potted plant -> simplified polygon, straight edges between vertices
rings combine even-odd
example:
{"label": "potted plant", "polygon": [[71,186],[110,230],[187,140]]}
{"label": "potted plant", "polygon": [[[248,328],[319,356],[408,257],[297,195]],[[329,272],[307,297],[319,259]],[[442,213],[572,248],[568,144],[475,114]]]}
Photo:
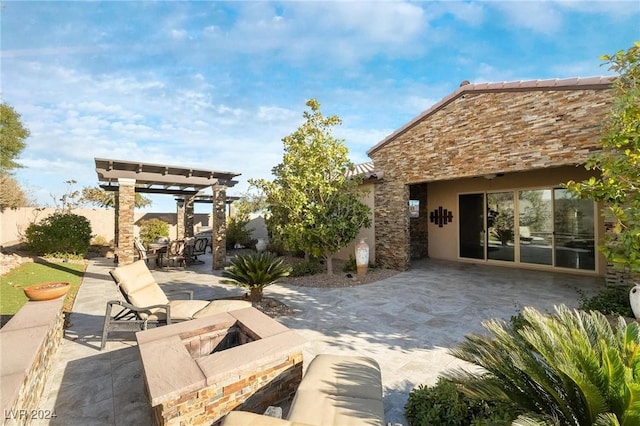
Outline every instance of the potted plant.
{"label": "potted plant", "polygon": [[282,278],[290,275],[291,269],[283,264],[283,259],[270,252],[259,252],[248,254],[235,256],[231,261],[231,265],[225,268],[222,274],[227,279],[222,282],[232,284],[250,289],[250,299],[253,303],[262,301],[264,287],[276,283]]}

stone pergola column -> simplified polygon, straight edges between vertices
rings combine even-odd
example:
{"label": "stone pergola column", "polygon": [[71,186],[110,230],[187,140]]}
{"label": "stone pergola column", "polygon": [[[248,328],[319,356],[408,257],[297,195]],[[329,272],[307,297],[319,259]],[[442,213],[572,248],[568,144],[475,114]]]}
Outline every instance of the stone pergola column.
{"label": "stone pergola column", "polygon": [[119,189],[117,196],[117,214],[116,219],[117,237],[117,245],[116,254],[120,265],[132,264],[134,260],[134,218],[135,196],[135,179],[122,178],[118,178]]}
{"label": "stone pergola column", "polygon": [[176,239],[183,239],[185,236],[185,201],[181,199],[177,201],[177,209],[176,230]]}
{"label": "stone pergola column", "polygon": [[185,199],[184,214],[184,225],[185,229],[184,236],[188,238],[194,236],[194,197]]}
{"label": "stone pergola column", "polygon": [[213,259],[212,266],[214,270],[224,268],[226,257],[226,186],[216,185],[212,187],[213,198],[212,225],[212,255]]}

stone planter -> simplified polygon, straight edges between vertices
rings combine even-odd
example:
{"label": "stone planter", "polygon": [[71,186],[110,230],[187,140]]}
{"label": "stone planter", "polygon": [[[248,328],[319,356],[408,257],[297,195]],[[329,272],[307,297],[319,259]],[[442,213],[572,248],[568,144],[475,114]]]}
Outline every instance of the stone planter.
{"label": "stone planter", "polygon": [[56,299],[65,295],[70,290],[70,284],[65,282],[47,282],[34,285],[23,288],[23,290],[28,299],[32,301],[42,301]]}

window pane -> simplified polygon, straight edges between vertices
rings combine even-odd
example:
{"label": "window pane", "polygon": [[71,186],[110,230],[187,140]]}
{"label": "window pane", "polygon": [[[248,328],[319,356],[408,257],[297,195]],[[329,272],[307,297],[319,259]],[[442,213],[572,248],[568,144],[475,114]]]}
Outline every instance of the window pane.
{"label": "window pane", "polygon": [[555,228],[555,264],[559,267],[590,270],[595,270],[594,206],[594,201],[575,198],[565,189],[554,189],[555,205],[554,216]]}
{"label": "window pane", "polygon": [[513,192],[487,193],[487,218],[488,240],[488,250],[487,255],[488,259],[508,261],[514,261],[514,196]]}
{"label": "window pane", "polygon": [[478,259],[484,259],[484,198],[483,194],[463,194],[459,196],[459,243],[460,257]]}
{"label": "window pane", "polygon": [[553,224],[552,217],[552,192],[549,188],[544,190],[531,190],[519,191],[519,228],[520,262],[547,265],[552,265]]}

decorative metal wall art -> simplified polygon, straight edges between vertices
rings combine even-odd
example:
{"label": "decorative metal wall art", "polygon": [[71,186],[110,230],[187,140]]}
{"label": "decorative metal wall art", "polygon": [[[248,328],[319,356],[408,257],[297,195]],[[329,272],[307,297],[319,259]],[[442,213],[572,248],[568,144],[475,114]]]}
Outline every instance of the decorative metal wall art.
{"label": "decorative metal wall art", "polygon": [[431,212],[430,213],[430,223],[436,223],[440,228],[447,224],[453,221],[453,213],[441,206]]}

